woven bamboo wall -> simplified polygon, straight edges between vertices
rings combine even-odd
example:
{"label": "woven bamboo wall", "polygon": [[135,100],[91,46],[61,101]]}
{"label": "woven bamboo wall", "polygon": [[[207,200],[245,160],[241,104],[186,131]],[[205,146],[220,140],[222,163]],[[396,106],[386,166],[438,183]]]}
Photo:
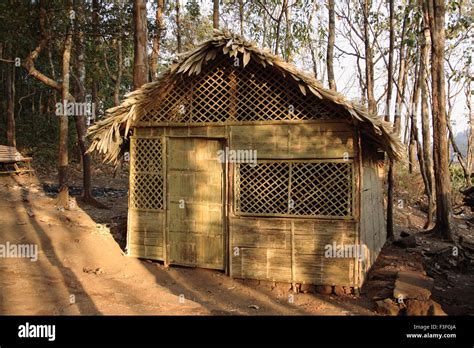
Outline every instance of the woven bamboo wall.
{"label": "woven bamboo wall", "polygon": [[[327,244],[354,245],[358,243],[359,196],[357,191],[359,169],[358,164],[357,138],[353,128],[342,122],[318,122],[313,124],[262,126],[233,126],[231,133],[231,149],[250,148],[258,149],[259,164],[253,167],[248,164],[233,164],[229,176],[234,178],[230,192],[232,196],[229,225],[231,260],[230,274],[234,277],[300,283],[353,286],[357,285],[356,260],[348,258],[328,258],[323,255]],[[292,207],[288,204],[291,199]]]}
{"label": "woven bamboo wall", "polygon": [[384,213],[383,196],[382,179],[379,175],[378,170],[377,155],[366,143],[362,148],[361,188],[361,208],[360,231],[360,243],[366,247],[366,261],[361,265],[360,274],[360,283],[362,283],[366,274],[375,261],[383,246],[386,240],[386,231]]}

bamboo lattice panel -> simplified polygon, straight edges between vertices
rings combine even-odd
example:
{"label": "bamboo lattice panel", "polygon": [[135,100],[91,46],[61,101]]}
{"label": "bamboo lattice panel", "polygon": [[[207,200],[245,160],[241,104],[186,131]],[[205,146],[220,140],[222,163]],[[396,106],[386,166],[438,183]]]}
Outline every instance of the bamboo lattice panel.
{"label": "bamboo lattice panel", "polygon": [[163,210],[163,166],[162,159],[163,145],[161,138],[132,138],[131,147],[131,157],[132,161],[131,166],[130,201],[130,206],[138,209]]}
{"label": "bamboo lattice panel", "polygon": [[352,215],[352,163],[318,162],[320,163],[292,163],[291,196],[294,206],[290,213],[296,215],[309,215],[346,217]]}
{"label": "bamboo lattice panel", "polygon": [[288,211],[289,163],[281,162],[276,162],[272,163],[260,163],[253,167],[249,164],[241,164],[237,165],[237,179],[236,192],[237,201],[236,210],[242,212],[260,214],[286,214]]}
{"label": "bamboo lattice panel", "polygon": [[180,76],[173,86],[167,93],[161,102],[147,110],[141,121],[158,123],[167,123],[208,124],[217,122],[248,121],[291,120],[334,119],[343,117],[340,112],[328,103],[320,100],[308,92],[306,96],[302,94],[298,86],[294,81],[286,79],[271,67],[265,68],[252,60],[245,68],[234,66],[232,60],[222,58],[208,64],[198,76]]}
{"label": "bamboo lattice panel", "polygon": [[283,78],[271,68],[264,68],[256,63],[251,63],[244,69],[235,69],[237,76],[237,120],[242,121],[292,120],[327,119],[333,119],[338,118],[339,114],[327,104],[313,96],[307,96],[303,95],[296,84]]}
{"label": "bamboo lattice panel", "polygon": [[253,167],[247,163],[236,165],[235,208],[237,213],[257,215],[279,215],[302,216],[335,217],[351,217],[353,213],[353,181],[352,162],[280,162],[262,162]]}

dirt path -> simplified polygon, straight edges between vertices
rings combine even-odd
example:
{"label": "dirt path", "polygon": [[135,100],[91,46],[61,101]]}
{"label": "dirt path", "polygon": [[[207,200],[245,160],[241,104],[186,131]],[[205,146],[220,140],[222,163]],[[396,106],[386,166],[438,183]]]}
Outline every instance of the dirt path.
{"label": "dirt path", "polygon": [[[287,284],[231,279],[221,272],[172,266],[166,269],[161,263],[131,258],[124,255],[127,205],[126,195],[127,177],[125,171],[112,181],[109,174],[96,173],[95,183],[104,195],[99,199],[112,209],[100,210],[80,204],[73,209],[60,212],[54,207],[54,199],[43,188],[50,190],[52,182],[46,178],[29,186],[17,178],[0,177],[0,245],[13,244],[38,244],[39,256],[36,263],[24,258],[0,258],[0,314],[46,315],[50,314],[173,315],[376,315],[374,301],[392,297],[395,275],[400,270],[426,270],[436,280],[432,295],[449,315],[474,314],[474,274],[453,264],[451,258],[439,258],[437,250],[445,250],[447,245],[420,232],[424,219],[423,213],[413,208],[396,211],[396,236],[403,230],[414,234],[418,242],[416,248],[403,248],[387,243],[365,282],[361,296],[338,296],[307,293],[292,294]],[[467,222],[461,222],[459,232],[465,241],[474,242],[474,231]],[[80,186],[80,179],[73,177],[70,184]]]}
{"label": "dirt path", "polygon": [[[53,198],[46,196],[39,185],[21,186],[12,179],[3,177],[0,182],[0,244],[38,244],[39,258],[35,263],[27,258],[0,258],[0,314],[37,315],[62,314],[68,315],[89,314],[126,315],[130,314],[183,315],[225,314],[232,315],[334,315],[373,314],[370,301],[350,296],[342,297],[300,293],[292,295],[286,284],[273,287],[273,283],[257,285],[255,281],[234,280],[219,272],[207,270],[176,267],[165,268],[159,263],[126,257],[106,226],[97,222],[101,218],[89,215],[92,209],[79,207],[61,212],[55,209]],[[114,200],[122,207],[103,212],[110,218],[124,207],[124,198]]]}

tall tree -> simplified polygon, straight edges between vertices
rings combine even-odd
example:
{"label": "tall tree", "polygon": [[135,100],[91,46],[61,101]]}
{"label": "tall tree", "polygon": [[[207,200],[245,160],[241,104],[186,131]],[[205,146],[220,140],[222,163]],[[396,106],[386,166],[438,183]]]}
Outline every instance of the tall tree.
{"label": "tall tree", "polygon": [[[282,20],[287,8],[288,4],[288,0],[282,0],[281,5],[277,6],[266,6],[271,4],[268,4],[266,0],[256,0],[261,9],[263,9],[265,13],[273,21],[275,26],[274,31],[274,46],[273,51],[275,55],[278,55],[280,48]],[[271,26],[267,27],[265,24],[264,32],[271,30]],[[275,11],[278,10],[279,12],[277,16],[275,16]],[[270,35],[266,35],[266,32],[264,37],[270,37]],[[272,8],[271,12],[268,7]]]}
{"label": "tall tree", "polygon": [[[389,123],[391,119],[390,114],[393,80],[392,82],[393,74],[393,66],[394,44],[394,0],[389,0],[389,18],[390,16],[389,25],[389,59],[387,75],[387,93],[385,109],[385,118]],[[389,158],[388,182],[387,203],[387,238],[391,239],[394,237],[393,218],[393,206],[394,184],[394,176],[393,163]]]}
{"label": "tall tree", "polygon": [[177,48],[177,52],[180,53],[182,52],[181,30],[181,20],[180,15],[181,17],[180,10],[180,0],[176,0],[175,6],[176,16],[175,14],[176,28],[176,32]]}
{"label": "tall tree", "polygon": [[403,18],[399,44],[399,59],[398,66],[397,89],[395,103],[394,126],[394,132],[400,136],[401,126],[402,104],[405,97],[405,93],[407,77],[408,70],[406,66],[406,41],[405,39],[407,27],[407,23],[409,19],[410,12],[408,8],[405,8]]}
{"label": "tall tree", "polygon": [[68,153],[68,122],[67,105],[70,100],[70,95],[69,91],[70,83],[70,64],[72,45],[72,27],[74,23],[75,16],[73,11],[72,2],[71,0],[68,3],[68,12],[70,20],[70,23],[68,23],[63,52],[62,71],[61,96],[62,106],[62,115],[59,116],[59,164],[58,169],[59,189],[59,193],[56,205],[61,208],[67,207],[69,198],[68,177],[68,164],[69,160]]}
{"label": "tall tree", "polygon": [[427,12],[423,9],[423,18],[422,23],[423,29],[421,33],[421,46],[420,59],[419,80],[421,92],[421,124],[422,146],[422,155],[424,164],[424,168],[419,169],[424,170],[423,174],[425,186],[425,191],[428,201],[428,207],[427,220],[424,227],[429,228],[433,223],[433,213],[435,208],[434,193],[434,176],[433,163],[431,149],[431,143],[430,126],[428,86],[427,82],[429,72],[428,70],[430,58],[430,40],[429,21]]}
{"label": "tall tree", "polygon": [[243,36],[244,36],[244,1],[242,0],[238,0],[239,6],[239,15],[240,31],[240,35]]}
{"label": "tall tree", "polygon": [[377,113],[377,105],[374,94],[374,66],[373,59],[372,44],[370,38],[370,21],[369,23],[370,10],[372,2],[371,0],[364,0],[363,5],[363,23],[364,37],[365,59],[366,88],[368,109],[369,112],[374,114]]}
{"label": "tall tree", "polygon": [[219,0],[213,0],[213,28],[215,29],[219,29]]}
{"label": "tall tree", "polygon": [[155,18],[156,32],[153,38],[153,44],[150,62],[150,68],[153,82],[158,78],[158,58],[160,53],[161,43],[163,33],[164,25],[163,16],[164,0],[157,0],[157,6]]}
{"label": "tall tree", "polygon": [[431,37],[431,65],[432,87],[432,109],[434,167],[436,168],[435,175],[436,203],[436,222],[434,230],[437,234],[448,240],[453,240],[453,232],[451,224],[451,185],[448,164],[449,159],[448,152],[447,124],[446,115],[446,98],[444,68],[445,58],[445,4],[444,0],[425,0],[424,4],[427,10]]}
{"label": "tall tree", "polygon": [[276,35],[275,46],[274,51],[275,55],[278,55],[280,47],[281,29],[281,27],[282,19],[288,5],[288,0],[283,0],[283,2],[281,6],[281,10],[279,15],[277,19],[273,18],[276,22],[276,32],[275,37]]}
{"label": "tall tree", "polygon": [[285,57],[285,61],[290,62],[292,61],[292,34],[291,13],[291,5],[289,2],[285,8]]}
{"label": "tall tree", "polygon": [[114,84],[114,90],[113,95],[114,105],[117,106],[120,104],[120,90],[122,82],[123,68],[123,46],[122,39],[118,38],[115,42],[116,52],[117,68],[115,73],[112,72],[109,67],[108,60],[105,50],[104,51],[104,65],[107,72],[110,78]]}
{"label": "tall tree", "polygon": [[[306,31],[307,39],[308,44],[311,56],[313,73],[315,78],[318,79],[318,49],[317,45],[314,45],[312,33],[313,31],[318,32],[319,20],[314,29]],[[313,2],[311,5],[311,9],[309,12],[307,23],[307,28],[312,28],[314,15],[316,13],[318,8],[316,3]]]}
{"label": "tall tree", "polygon": [[[74,120],[78,139],[78,143],[81,156],[83,171],[83,185],[82,200],[101,208],[106,208],[102,204],[95,200],[92,195],[92,186],[91,179],[92,175],[91,170],[91,156],[87,151],[88,147],[86,135],[86,114],[75,115]],[[79,103],[86,103],[85,93],[86,73],[85,58],[85,36],[84,29],[85,25],[84,4],[84,0],[76,0],[76,11],[77,15],[76,32],[77,71],[77,84],[75,100]],[[89,107],[91,114],[94,109],[91,104]]]}
{"label": "tall tree", "polygon": [[327,66],[327,70],[329,87],[332,91],[337,89],[334,75],[333,60],[334,55],[335,33],[335,0],[328,0],[328,16],[329,20],[328,31],[327,54],[326,60]]}
{"label": "tall tree", "polygon": [[[16,147],[15,122],[15,64],[6,64],[6,82],[5,86],[7,107],[6,106],[7,128],[7,142],[8,146]],[[5,51],[9,51],[10,45],[6,45]],[[11,56],[7,55],[7,59],[8,61]]]}
{"label": "tall tree", "polygon": [[[98,48],[100,44],[100,5],[99,0],[92,0],[92,27],[94,34],[93,41],[93,45]],[[99,69],[99,60],[95,55],[92,60],[93,62],[92,91],[92,103],[97,106],[99,102],[99,80],[97,76]]]}
{"label": "tall tree", "polygon": [[134,57],[133,80],[134,89],[137,89],[148,82],[148,66],[147,43],[148,36],[147,31],[146,4],[146,0],[134,0],[133,6],[134,30]]}
{"label": "tall tree", "polygon": [[[466,106],[468,111],[469,119],[468,128],[469,126],[468,132],[467,151],[466,156],[467,166],[472,173],[474,170],[474,141],[473,143],[474,137],[474,114],[472,111],[472,106],[471,102],[472,90],[471,86],[472,80],[472,76],[466,76],[465,90]],[[469,185],[472,186],[472,181]]]}

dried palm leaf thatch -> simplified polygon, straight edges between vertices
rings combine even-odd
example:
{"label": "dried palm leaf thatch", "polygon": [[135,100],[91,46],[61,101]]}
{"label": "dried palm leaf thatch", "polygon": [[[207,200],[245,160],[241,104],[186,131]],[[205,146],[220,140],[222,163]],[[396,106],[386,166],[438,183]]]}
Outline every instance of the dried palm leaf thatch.
{"label": "dried palm leaf thatch", "polygon": [[140,88],[126,95],[121,105],[107,110],[108,117],[98,122],[90,128],[88,133],[92,140],[89,152],[96,151],[104,155],[104,161],[108,162],[117,163],[124,141],[129,135],[129,131],[140,119],[146,111],[159,104],[161,100],[179,79],[185,79],[189,76],[200,74],[204,65],[223,54],[233,58],[241,54],[244,67],[248,65],[251,59],[260,64],[265,68],[270,66],[286,77],[290,77],[297,83],[302,94],[306,95],[310,93],[320,99],[328,101],[340,106],[350,114],[354,122],[359,125],[363,137],[369,139],[381,148],[394,160],[404,160],[404,147],[397,136],[393,134],[391,124],[385,121],[379,116],[368,113],[366,109],[348,101],[342,94],[327,89],[312,76],[300,71],[291,64],[274,55],[267,50],[263,50],[239,36],[227,31],[214,30],[214,35],[211,39],[200,44],[191,51],[178,55],[178,62],[170,66],[168,70],[162,74],[158,80],[144,85]]}

